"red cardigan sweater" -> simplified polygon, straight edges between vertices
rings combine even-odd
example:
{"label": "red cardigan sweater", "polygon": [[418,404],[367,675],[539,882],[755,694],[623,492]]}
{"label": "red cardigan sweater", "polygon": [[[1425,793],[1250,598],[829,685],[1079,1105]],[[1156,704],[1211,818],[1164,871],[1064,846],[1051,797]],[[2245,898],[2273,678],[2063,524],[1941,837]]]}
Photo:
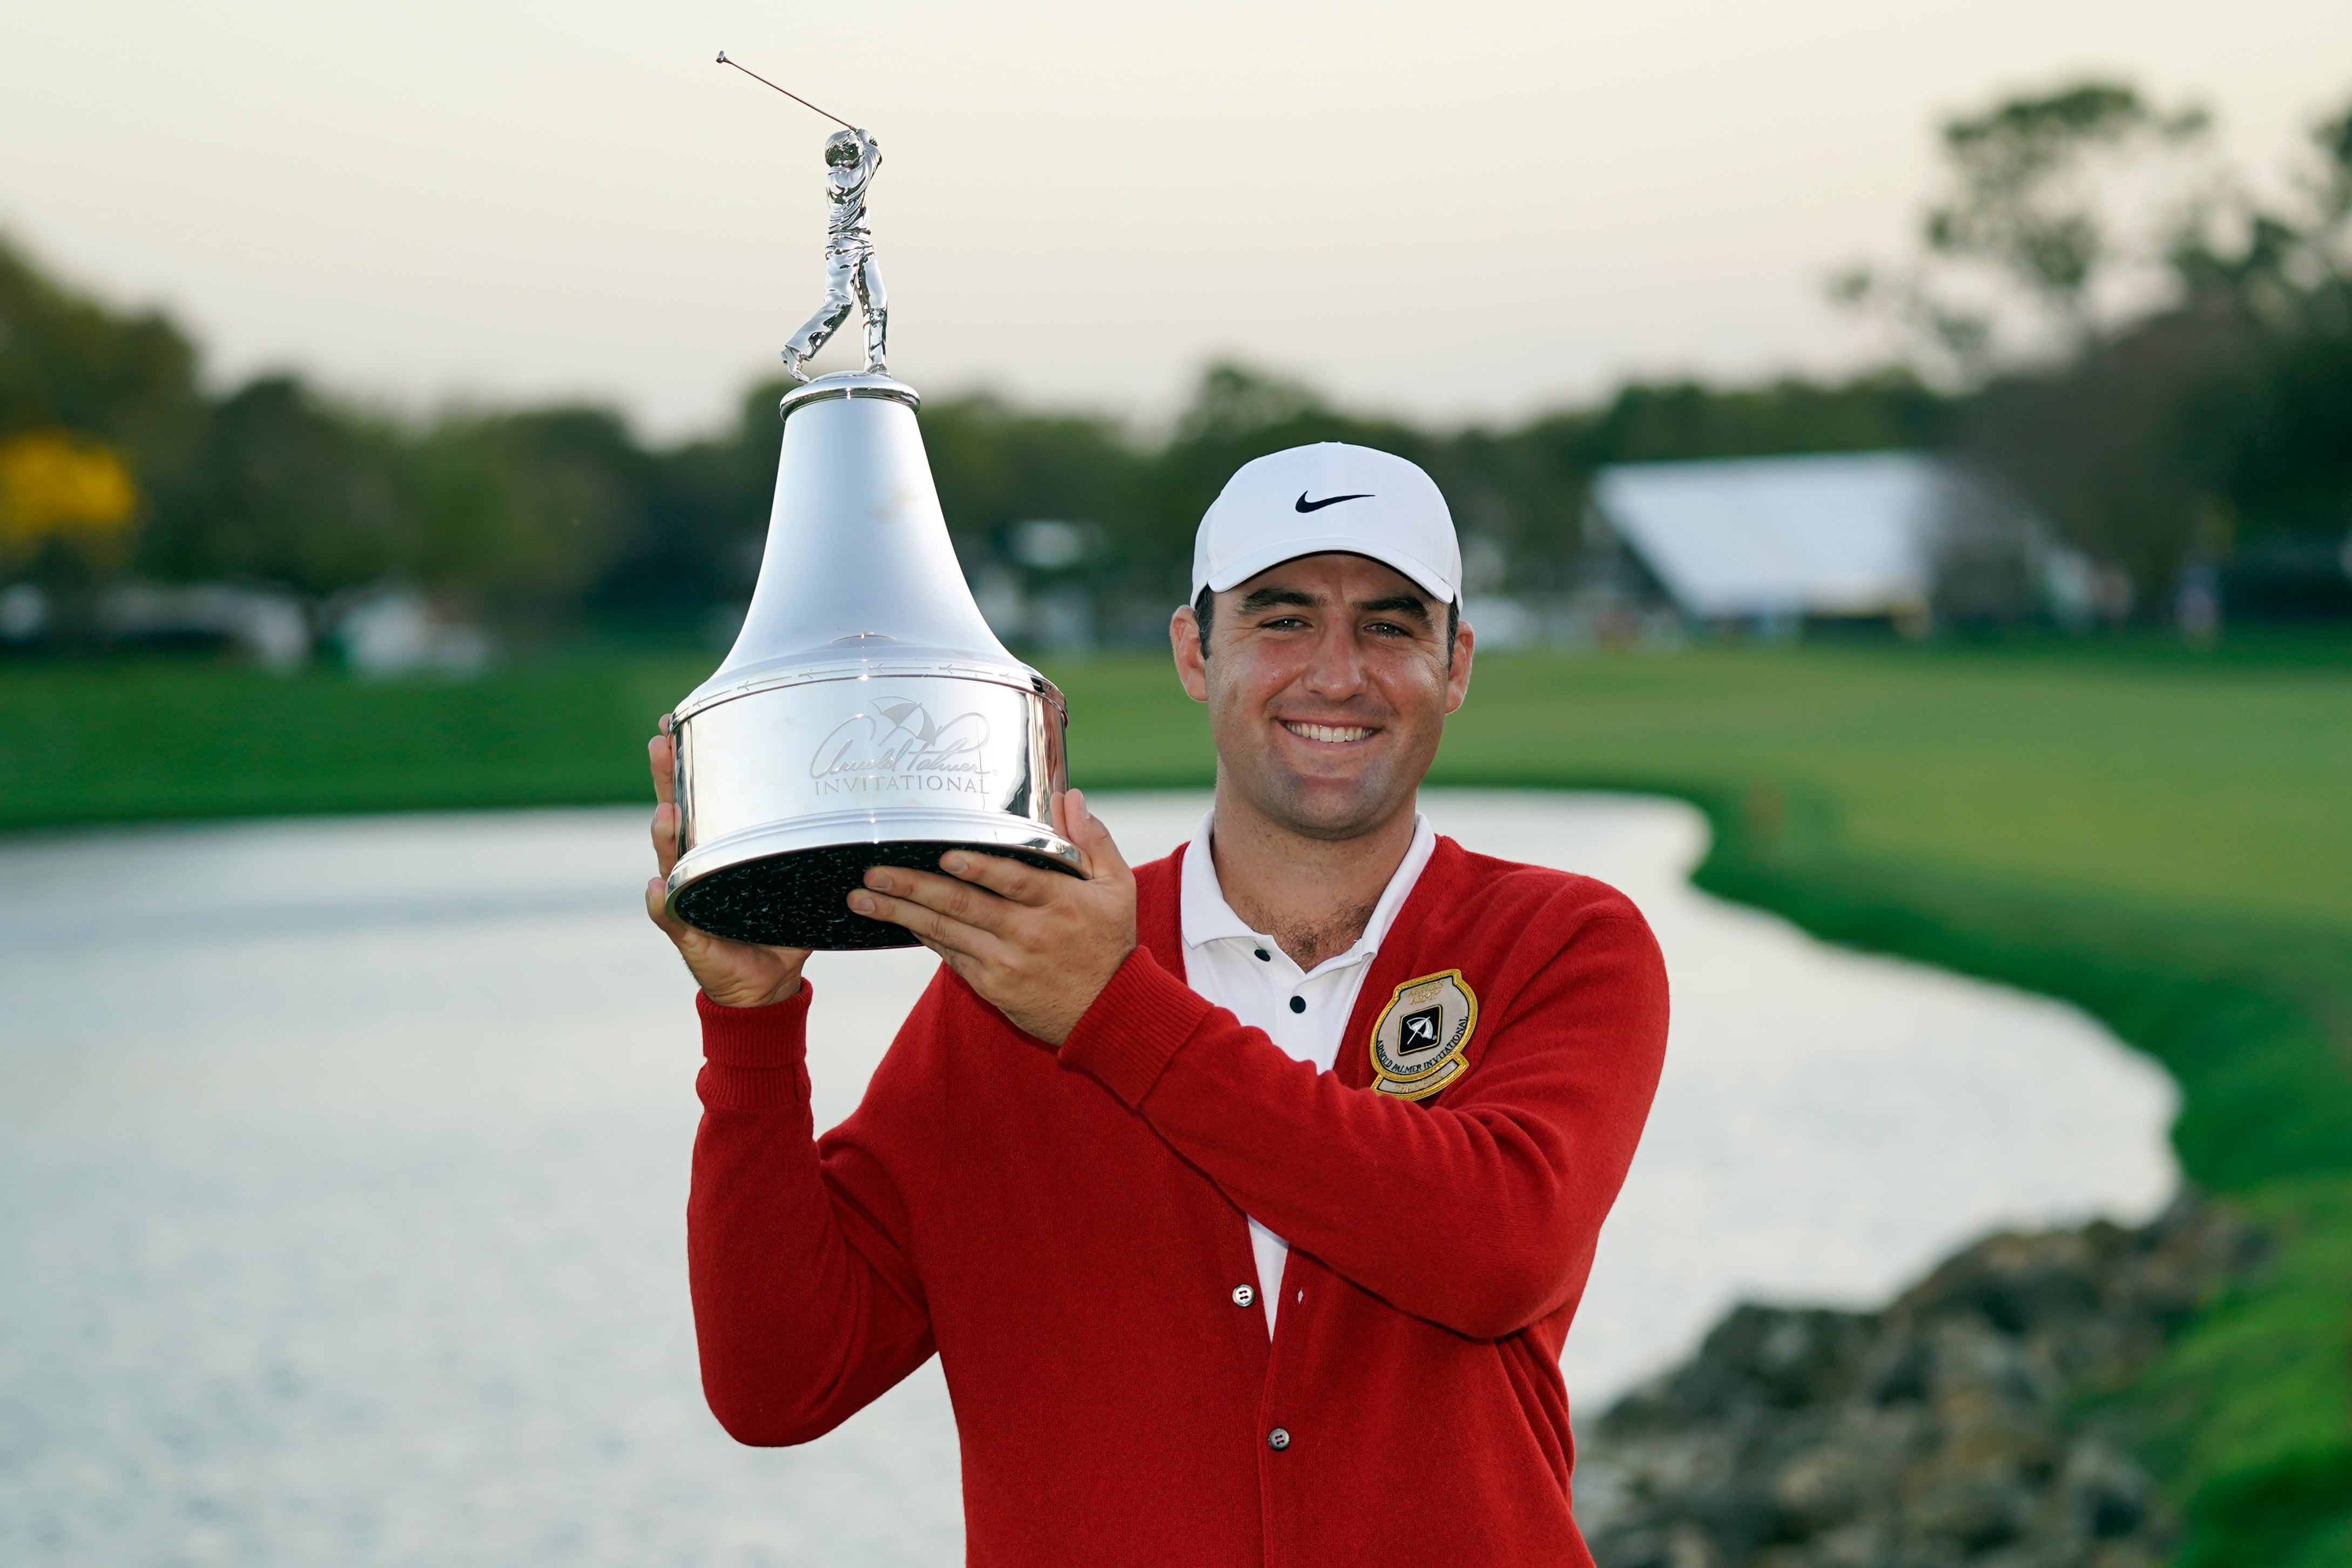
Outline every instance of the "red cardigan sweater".
{"label": "red cardigan sweater", "polygon": [[[706,1396],[724,1428],[747,1445],[796,1445],[828,1432],[938,1352],[957,1413],[970,1563],[1235,1565],[1590,1564],[1570,1513],[1571,1436],[1558,1358],[1605,1217],[1632,1158],[1663,1061],[1668,988],[1654,939],[1629,900],[1593,880],[1472,854],[1443,837],[1367,975],[1333,1071],[1318,1073],[1183,985],[1176,854],[1139,870],[1140,944],[1057,1052],[1013,1028],[943,966],[886,1054],[855,1114],[814,1139],[803,1040],[810,990],[764,1009],[700,1007],[707,1055],[688,1218],[690,1272]],[[1372,1091],[1370,1031],[1402,981],[1456,967],[1478,1000],[1465,1073],[1418,1104]],[[1276,1335],[1243,1285],[1257,1286],[1245,1213],[1289,1240]]]}

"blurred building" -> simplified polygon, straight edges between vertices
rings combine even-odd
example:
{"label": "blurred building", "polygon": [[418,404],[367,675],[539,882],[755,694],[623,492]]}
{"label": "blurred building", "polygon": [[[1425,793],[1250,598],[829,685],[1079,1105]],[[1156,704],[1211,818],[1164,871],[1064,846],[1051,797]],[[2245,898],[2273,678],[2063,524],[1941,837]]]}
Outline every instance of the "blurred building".
{"label": "blurred building", "polygon": [[1883,622],[1914,634],[1944,621],[1998,621],[2045,616],[2069,622],[2088,614],[2084,563],[2053,543],[2049,531],[2022,502],[1967,467],[1927,452],[1876,452],[1611,465],[1595,475],[1587,522],[1587,597],[1601,609],[1639,615],[1666,604],[1687,622],[1783,633],[1818,622]]}
{"label": "blurred building", "polygon": [[170,584],[133,580],[113,584],[100,594],[96,607],[97,626],[103,636],[118,646],[188,650],[233,649],[268,669],[284,672],[300,668],[310,653],[312,635],[300,599],[281,591],[221,583]]}
{"label": "blurred building", "polygon": [[996,553],[966,569],[976,601],[993,632],[1010,646],[1079,654],[1093,649],[1098,642],[1097,590],[1089,570],[1101,562],[1107,551],[1107,532],[1096,523],[1030,518],[1012,525],[996,543]]}
{"label": "blurred building", "polygon": [[462,676],[477,674],[489,664],[496,648],[485,629],[459,617],[415,588],[403,584],[387,584],[356,596],[343,605],[335,619],[332,636],[348,667],[363,675],[379,677],[425,674]]}

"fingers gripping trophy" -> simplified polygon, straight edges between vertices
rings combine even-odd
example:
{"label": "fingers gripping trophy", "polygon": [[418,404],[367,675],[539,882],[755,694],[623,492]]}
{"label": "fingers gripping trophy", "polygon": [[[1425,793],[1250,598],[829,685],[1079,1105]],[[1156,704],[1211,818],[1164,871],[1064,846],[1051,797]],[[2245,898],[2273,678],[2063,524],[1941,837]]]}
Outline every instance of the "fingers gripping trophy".
{"label": "fingers gripping trophy", "polygon": [[886,374],[887,298],[866,222],[866,195],[882,159],[877,141],[864,129],[849,128],[833,132],[824,145],[826,183],[831,203],[825,258],[825,290],[823,303],[781,352],[785,368],[796,381],[809,380],[803,366],[845,321],[854,304],[863,310],[866,340],[866,373]]}

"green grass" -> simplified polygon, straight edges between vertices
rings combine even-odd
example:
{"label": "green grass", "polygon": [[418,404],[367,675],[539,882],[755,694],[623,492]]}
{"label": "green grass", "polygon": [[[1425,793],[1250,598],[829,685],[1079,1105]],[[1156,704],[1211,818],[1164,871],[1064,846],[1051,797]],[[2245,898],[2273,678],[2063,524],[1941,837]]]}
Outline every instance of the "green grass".
{"label": "green grass", "polygon": [[[1434,781],[1529,784],[1616,777],[1812,793],[1834,802],[1845,847],[1880,861],[2050,891],[2168,901],[2184,907],[2352,926],[2352,661],[2289,668],[1877,651],[1696,650],[1672,656],[1481,659],[1470,699],[1450,727]],[[1176,690],[1164,658],[1054,672],[1072,696],[1074,774],[1108,784],[1209,776],[1206,727]]]}
{"label": "green grass", "polygon": [[646,799],[644,743],[658,716],[708,674],[714,661],[608,657],[512,670],[478,682],[405,681],[369,684],[325,672],[281,678],[243,669],[195,664],[0,669],[0,830],[141,819],[512,807]]}
{"label": "green grass", "polygon": [[[2190,1526],[2182,1564],[2340,1563],[2352,1541],[2352,643],[2307,639],[2194,653],[2173,649],[1698,649],[1677,654],[1486,658],[1433,778],[1441,784],[1621,787],[1681,795],[1706,810],[1717,834],[1701,884],[1784,914],[1829,939],[1916,957],[2076,1000],[2169,1069],[2184,1090],[2174,1141],[2188,1176],[2246,1206],[2274,1239],[2261,1275],[2209,1305],[2121,1405]],[[646,799],[642,746],[656,716],[708,673],[709,659],[616,656],[512,670],[471,685],[362,684],[326,674],[288,680],[197,665],[0,669],[0,828],[176,816],[500,806]],[[1071,696],[1073,779],[1094,788],[1207,783],[1213,768],[1205,724],[1160,659],[1138,656],[1051,669]]]}

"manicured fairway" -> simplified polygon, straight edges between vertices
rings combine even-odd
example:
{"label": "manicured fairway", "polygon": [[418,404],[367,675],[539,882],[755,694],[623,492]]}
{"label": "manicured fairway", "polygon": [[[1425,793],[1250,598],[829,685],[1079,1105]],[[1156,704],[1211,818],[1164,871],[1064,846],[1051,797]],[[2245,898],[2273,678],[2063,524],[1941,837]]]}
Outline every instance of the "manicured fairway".
{"label": "manicured fairway", "polygon": [[[1482,659],[1468,703],[1451,723],[1434,779],[1451,783],[1555,784],[1570,779],[1807,793],[1834,810],[1846,849],[1890,862],[2071,893],[2115,894],[2352,927],[2352,644],[2337,661],[2287,664],[1871,651],[1707,651],[1575,658],[1508,656]],[[1055,671],[1072,697],[1074,773],[1081,783],[1146,783],[1209,771],[1206,724],[1158,659]]]}
{"label": "manicured fairway", "polygon": [[[1437,781],[1541,785],[1601,782],[1738,790],[1763,816],[1829,810],[1845,850],[1886,862],[2032,887],[2352,928],[2352,643],[2294,660],[1742,649],[1575,657],[1493,656],[1481,660],[1469,703],[1451,723]],[[569,803],[639,798],[644,792],[641,745],[656,716],[709,673],[709,657],[591,658],[512,669],[474,683],[361,683],[328,674],[282,679],[222,667],[149,665],[93,669],[0,666],[0,829],[125,819]],[[1204,782],[1213,771],[1204,715],[1178,691],[1164,658],[1130,656],[1049,668],[1071,696],[1073,780],[1098,787]]]}
{"label": "manicured fairway", "polygon": [[[2011,981],[2080,1002],[2166,1065],[2184,1089],[2175,1143],[2189,1176],[2242,1203],[2272,1230],[2274,1261],[2250,1287],[2208,1305],[2155,1372],[2114,1405],[2190,1521],[2181,1563],[2310,1567],[2352,1560],[2352,640],[2238,643],[2209,654],[2168,648],[1745,649],[1481,659],[1469,703],[1452,723],[1435,778],[1441,783],[1637,789],[1683,795],[1707,810],[1717,837],[1702,884],[1782,912],[1822,935]],[[200,665],[0,669],[0,830],[158,817],[532,805],[646,798],[643,746],[655,720],[714,659],[592,657],[511,669],[476,683],[366,685],[323,674],[285,680]],[[1073,781],[1091,787],[1205,783],[1213,771],[1204,715],[1181,696],[1163,658],[1135,656],[1049,669],[1071,697]]]}
{"label": "manicured fairway", "polygon": [[0,670],[0,829],[96,821],[588,803],[634,798],[646,789],[643,741],[657,716],[709,673],[707,661],[583,659],[503,672],[478,682],[408,681],[372,685],[325,673],[279,678],[244,669],[165,664]]}

